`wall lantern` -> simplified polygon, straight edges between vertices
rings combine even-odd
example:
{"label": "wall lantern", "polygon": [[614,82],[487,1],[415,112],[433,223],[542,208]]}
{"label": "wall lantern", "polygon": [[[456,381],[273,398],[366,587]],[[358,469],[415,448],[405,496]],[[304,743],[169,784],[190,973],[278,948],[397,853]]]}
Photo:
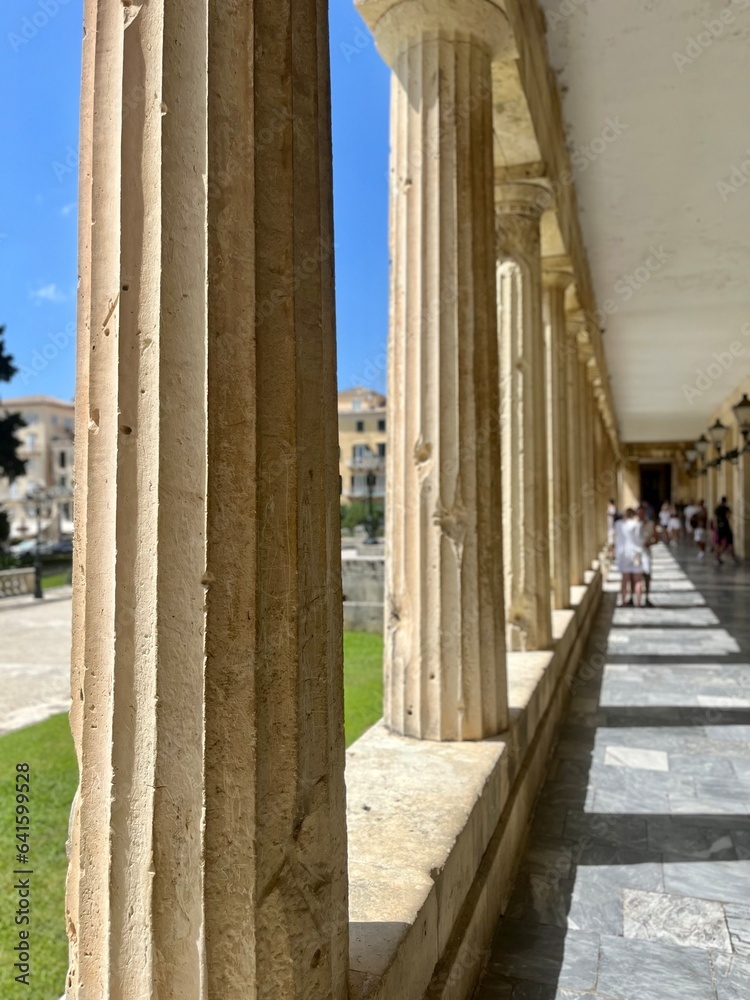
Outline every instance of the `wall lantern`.
{"label": "wall lantern", "polygon": [[708,433],[719,458],[721,458],[722,446],[728,430],[728,428],[717,418],[716,422],[709,428]]}
{"label": "wall lantern", "polygon": [[744,394],[741,400],[733,407],[733,411],[744,440],[745,446],[744,450],[748,450],[750,446],[749,442],[750,434],[750,400],[747,394]]}

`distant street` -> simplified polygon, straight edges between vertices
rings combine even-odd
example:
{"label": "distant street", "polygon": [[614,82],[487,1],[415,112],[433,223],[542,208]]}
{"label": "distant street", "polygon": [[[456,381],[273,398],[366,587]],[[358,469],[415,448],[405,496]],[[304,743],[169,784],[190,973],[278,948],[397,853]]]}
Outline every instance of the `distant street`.
{"label": "distant street", "polygon": [[60,587],[47,592],[44,600],[37,601],[28,595],[0,600],[0,734],[25,727],[55,714],[68,710],[70,701],[69,672],[71,633],[71,587]]}

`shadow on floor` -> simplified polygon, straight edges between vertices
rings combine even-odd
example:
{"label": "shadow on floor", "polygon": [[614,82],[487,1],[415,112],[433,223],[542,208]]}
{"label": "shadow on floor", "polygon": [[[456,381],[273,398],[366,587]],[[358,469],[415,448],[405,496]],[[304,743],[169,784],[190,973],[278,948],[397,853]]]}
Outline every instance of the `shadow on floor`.
{"label": "shadow on floor", "polygon": [[750,635],[747,618],[750,601],[750,573],[743,568],[716,569],[660,547],[655,555],[652,609],[616,608],[617,578],[611,578],[585,656],[573,685],[569,713],[550,762],[548,778],[538,800],[526,849],[507,910],[498,926],[486,975],[475,996],[479,1000],[737,1000],[750,998]]}

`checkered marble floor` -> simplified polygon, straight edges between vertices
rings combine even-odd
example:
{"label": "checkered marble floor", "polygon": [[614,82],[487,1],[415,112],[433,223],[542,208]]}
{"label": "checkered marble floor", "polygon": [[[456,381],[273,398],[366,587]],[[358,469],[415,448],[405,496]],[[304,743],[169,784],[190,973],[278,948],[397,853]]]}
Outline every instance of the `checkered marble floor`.
{"label": "checkered marble floor", "polygon": [[487,972],[475,1000],[750,1000],[750,568],[699,562],[690,550],[658,547],[654,554],[652,608],[617,608],[620,580],[614,573],[606,586],[602,608],[573,688],[569,712],[536,808],[526,850],[509,905],[497,929]]}

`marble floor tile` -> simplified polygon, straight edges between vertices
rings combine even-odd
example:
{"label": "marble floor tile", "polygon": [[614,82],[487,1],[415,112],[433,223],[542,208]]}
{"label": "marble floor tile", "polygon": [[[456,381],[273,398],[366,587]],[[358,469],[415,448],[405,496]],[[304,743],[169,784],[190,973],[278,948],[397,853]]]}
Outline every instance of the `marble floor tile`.
{"label": "marble floor tile", "polygon": [[506,910],[506,917],[510,920],[529,923],[553,925],[563,928],[567,926],[572,890],[572,880],[558,875],[553,868],[547,872],[519,873]]}
{"label": "marble floor tile", "polygon": [[622,891],[620,887],[600,877],[600,870],[591,868],[579,868],[576,873],[567,919],[567,927],[580,931],[602,933],[616,936],[623,934]]}
{"label": "marble floor tile", "polygon": [[665,861],[663,866],[665,890],[669,893],[703,899],[744,904],[750,899],[750,861],[673,862]]}
{"label": "marble floor tile", "polygon": [[612,610],[617,583],[611,578],[584,662],[608,648],[608,661],[593,675],[587,670],[571,687],[572,702],[535,813],[526,858],[522,861],[507,913],[494,944],[489,973],[475,1000],[750,1000],[750,605],[750,571],[723,575],[691,562],[684,573],[673,553],[657,552],[653,608]]}
{"label": "marble floor tile", "polygon": [[679,818],[680,817],[654,817],[647,820],[649,847],[654,852],[699,860],[737,860],[737,854],[731,828],[718,826],[693,826]]}
{"label": "marble floor tile", "polygon": [[731,759],[715,759],[711,757],[703,757],[695,754],[669,753],[670,770],[674,773],[683,774],[691,777],[724,778],[731,777],[735,773]]}
{"label": "marble floor tile", "polygon": [[646,818],[623,814],[596,814],[570,813],[567,817],[564,830],[566,839],[578,840],[585,837],[593,843],[615,844],[642,850],[648,850],[648,838]]}
{"label": "marble floor tile", "polygon": [[750,960],[736,955],[714,954],[713,959],[713,969],[717,1000],[746,1000],[750,995]]}
{"label": "marble floor tile", "polygon": [[553,872],[559,877],[564,878],[570,876],[573,852],[573,845],[558,841],[543,839],[539,839],[529,844],[520,866],[520,871],[526,872],[547,874]]}
{"label": "marble floor tile", "polygon": [[669,756],[664,750],[653,750],[616,745],[609,745],[605,749],[604,763],[611,766],[665,772],[669,770]]}
{"label": "marble floor tile", "polygon": [[683,792],[669,792],[668,797],[668,807],[663,811],[675,815],[700,816],[698,815],[723,816],[750,815],[750,803],[736,799],[732,801],[725,796],[714,798],[707,795],[687,794]]}
{"label": "marble floor tile", "polygon": [[597,813],[632,815],[666,814],[673,810],[669,807],[671,795],[666,791],[651,788],[645,784],[638,789],[628,788],[596,791],[593,802],[593,811]]}
{"label": "marble floor tile", "polygon": [[662,941],[683,946],[731,952],[731,943],[723,908],[721,903],[680,896],[674,896],[635,889],[623,889],[623,907],[624,937],[652,941]]}
{"label": "marble floor tile", "polygon": [[750,958],[750,898],[746,904],[728,903],[724,905],[725,914],[733,952],[741,956]]}
{"label": "marble floor tile", "polygon": [[494,939],[489,971],[510,978],[582,992],[595,988],[597,978],[599,935],[538,924],[534,925],[502,919]]}
{"label": "marble floor tile", "polygon": [[600,945],[600,964],[596,992],[615,1000],[716,1000],[709,955],[706,951],[666,944],[603,936]]}

